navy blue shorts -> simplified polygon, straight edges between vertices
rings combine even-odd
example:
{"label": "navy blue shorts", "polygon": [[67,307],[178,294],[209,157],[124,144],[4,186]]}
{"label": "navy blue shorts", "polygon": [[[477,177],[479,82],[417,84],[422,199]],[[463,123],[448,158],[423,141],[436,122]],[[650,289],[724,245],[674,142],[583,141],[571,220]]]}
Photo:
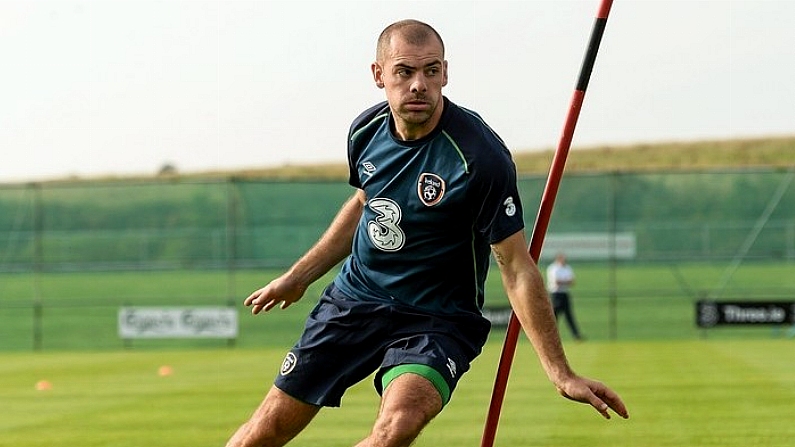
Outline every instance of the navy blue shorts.
{"label": "navy blue shorts", "polygon": [[490,327],[488,320],[477,315],[471,315],[440,318],[390,303],[361,302],[347,299],[332,284],[326,288],[315,308],[308,317],[303,335],[286,357],[274,382],[275,386],[294,398],[310,404],[322,406],[339,406],[344,392],[350,387],[377,371],[374,382],[377,392],[382,393],[382,376],[399,366],[408,365],[413,368],[418,366],[433,373],[429,378],[439,390],[445,405],[461,376],[469,369],[471,361],[479,354],[487,338]]}

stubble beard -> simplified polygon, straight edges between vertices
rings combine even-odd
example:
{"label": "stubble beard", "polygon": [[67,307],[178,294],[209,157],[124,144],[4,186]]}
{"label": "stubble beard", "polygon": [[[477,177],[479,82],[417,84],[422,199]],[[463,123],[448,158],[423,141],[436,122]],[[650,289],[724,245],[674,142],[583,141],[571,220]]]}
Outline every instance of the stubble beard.
{"label": "stubble beard", "polygon": [[[404,102],[398,109],[396,115],[403,123],[407,129],[422,129],[428,125],[432,119],[438,107],[437,103],[428,102],[428,98],[424,97],[414,97]],[[424,101],[429,105],[428,109],[420,111],[414,111],[406,108],[405,104],[418,100]],[[433,129],[425,129],[429,131]]]}

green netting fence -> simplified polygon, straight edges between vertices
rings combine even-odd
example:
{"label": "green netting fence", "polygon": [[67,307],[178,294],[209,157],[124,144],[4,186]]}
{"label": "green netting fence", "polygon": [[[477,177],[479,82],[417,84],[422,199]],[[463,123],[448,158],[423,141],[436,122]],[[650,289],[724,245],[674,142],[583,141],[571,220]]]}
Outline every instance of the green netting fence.
{"label": "green netting fence", "polygon": [[[223,281],[203,301],[229,303],[241,293],[235,273],[284,269],[316,241],[353,189],[343,181],[283,181],[231,178],[217,180],[172,180],[45,183],[0,186],[0,321],[4,316],[42,312],[40,303],[78,303],[85,291],[64,291],[55,296],[35,284],[37,276],[93,272],[214,272]],[[589,300],[613,304],[630,298],[646,304],[651,296],[686,296],[690,302],[704,295],[794,297],[795,282],[789,277],[740,280],[751,265],[764,270],[792,271],[795,260],[795,169],[764,170],[566,174],[560,187],[541,263],[562,249],[587,278],[589,271],[599,272],[588,282],[580,281],[576,295],[587,309]],[[532,227],[547,176],[523,176],[519,180],[528,232]],[[635,285],[629,282],[633,269],[654,268],[667,278],[662,286],[648,287],[648,278]],[[621,307],[609,311],[604,337],[621,334]],[[30,278],[30,287],[18,286],[20,278]],[[169,302],[164,295],[158,302]]]}
{"label": "green netting fence", "polygon": [[[219,181],[121,182],[0,186],[0,271],[49,271],[182,268],[286,267],[315,241],[352,190],[345,182],[227,180]],[[795,187],[792,171],[756,171],[748,172],[725,172],[570,174],[562,181],[548,234],[631,234],[636,248],[632,258],[637,262],[718,260],[735,257],[750,235],[754,236],[744,258],[790,260],[795,256]],[[531,229],[546,178],[540,175],[519,179],[526,221]]]}

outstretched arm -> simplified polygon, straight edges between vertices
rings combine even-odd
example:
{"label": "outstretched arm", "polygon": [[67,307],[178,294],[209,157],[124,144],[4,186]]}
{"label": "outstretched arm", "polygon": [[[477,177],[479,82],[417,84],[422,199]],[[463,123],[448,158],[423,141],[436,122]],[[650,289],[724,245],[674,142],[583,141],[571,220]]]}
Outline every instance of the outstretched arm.
{"label": "outstretched arm", "polygon": [[358,190],[342,207],[328,228],[315,245],[300,258],[288,271],[265,286],[257,290],[245,299],[244,305],[252,307],[252,314],[257,314],[264,310],[268,311],[277,305],[284,309],[300,299],[309,286],[350,254],[353,238],[357,224],[361,216],[365,200],[365,196],[363,190]]}
{"label": "outstretched arm", "polygon": [[548,377],[553,383],[561,395],[572,400],[590,404],[606,418],[611,418],[608,409],[612,409],[622,417],[628,418],[628,413],[624,404],[617,394],[602,383],[576,375],[569,365],[564,352],[550,303],[538,268],[528,252],[523,232],[519,232],[491,246],[499,267],[504,287],[514,312],[531,342]]}

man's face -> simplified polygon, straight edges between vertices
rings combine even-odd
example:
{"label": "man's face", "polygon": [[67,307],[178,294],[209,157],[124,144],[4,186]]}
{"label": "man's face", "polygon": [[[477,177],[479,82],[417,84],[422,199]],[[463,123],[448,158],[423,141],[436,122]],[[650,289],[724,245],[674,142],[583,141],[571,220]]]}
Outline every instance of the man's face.
{"label": "man's face", "polygon": [[442,45],[435,39],[428,39],[426,43],[421,45],[410,45],[399,35],[394,35],[382,61],[372,64],[372,72],[377,86],[384,89],[394,117],[398,137],[404,140],[413,140],[421,138],[431,132],[439,121],[443,108],[442,88],[447,84],[447,63],[443,58]]}

